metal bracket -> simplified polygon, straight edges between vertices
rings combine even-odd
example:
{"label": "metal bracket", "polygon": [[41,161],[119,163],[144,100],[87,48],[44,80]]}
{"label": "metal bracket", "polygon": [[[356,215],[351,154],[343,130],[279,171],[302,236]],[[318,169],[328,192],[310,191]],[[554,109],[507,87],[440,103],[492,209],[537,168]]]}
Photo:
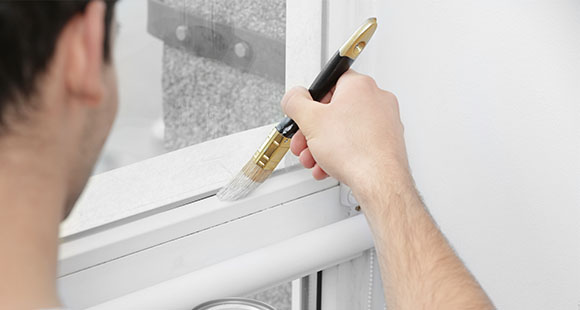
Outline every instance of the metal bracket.
{"label": "metal bracket", "polygon": [[165,44],[177,48],[181,48],[197,56],[217,60],[242,71],[251,73],[282,84],[285,80],[285,43],[248,30],[238,29],[228,25],[209,21],[180,11],[167,5],[159,0],[148,0],[148,22],[147,29],[150,34],[162,40]]}
{"label": "metal bracket", "polygon": [[360,214],[360,206],[353,194],[351,189],[347,186],[344,184],[340,183],[340,201],[342,205],[346,207],[350,216],[354,216],[355,215]]}

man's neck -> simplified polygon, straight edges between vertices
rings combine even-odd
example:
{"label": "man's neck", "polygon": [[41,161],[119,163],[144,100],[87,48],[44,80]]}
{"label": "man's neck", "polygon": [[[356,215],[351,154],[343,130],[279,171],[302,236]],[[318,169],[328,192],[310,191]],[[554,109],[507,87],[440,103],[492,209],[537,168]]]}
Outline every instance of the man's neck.
{"label": "man's neck", "polygon": [[58,229],[66,199],[66,190],[67,178],[57,153],[50,150],[51,147],[35,146],[28,143],[3,136],[0,140],[0,248],[2,259],[0,270],[3,280],[0,284],[0,308],[7,309],[50,307],[58,305],[55,286],[58,240]]}

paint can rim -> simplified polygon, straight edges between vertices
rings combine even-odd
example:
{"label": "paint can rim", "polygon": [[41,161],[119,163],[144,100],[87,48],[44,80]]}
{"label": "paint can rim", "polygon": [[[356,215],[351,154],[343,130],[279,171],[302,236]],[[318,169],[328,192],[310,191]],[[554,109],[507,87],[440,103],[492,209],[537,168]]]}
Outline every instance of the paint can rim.
{"label": "paint can rim", "polygon": [[269,305],[259,301],[251,299],[243,298],[224,298],[208,301],[197,306],[192,310],[277,310]]}

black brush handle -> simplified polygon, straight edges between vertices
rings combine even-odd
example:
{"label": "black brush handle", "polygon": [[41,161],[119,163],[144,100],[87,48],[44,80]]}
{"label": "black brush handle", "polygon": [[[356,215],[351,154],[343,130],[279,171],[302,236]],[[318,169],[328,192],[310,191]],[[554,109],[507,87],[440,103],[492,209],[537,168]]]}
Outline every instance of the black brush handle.
{"label": "black brush handle", "polygon": [[[351,66],[354,61],[355,60],[345,56],[340,56],[338,50],[331,59],[326,64],[314,81],[310,87],[309,90],[313,100],[318,101],[322,100],[327,93],[335,86],[338,80]],[[276,127],[277,131],[287,138],[292,138],[295,133],[299,130],[299,128],[295,121],[288,117],[286,117],[281,121],[280,121]]]}

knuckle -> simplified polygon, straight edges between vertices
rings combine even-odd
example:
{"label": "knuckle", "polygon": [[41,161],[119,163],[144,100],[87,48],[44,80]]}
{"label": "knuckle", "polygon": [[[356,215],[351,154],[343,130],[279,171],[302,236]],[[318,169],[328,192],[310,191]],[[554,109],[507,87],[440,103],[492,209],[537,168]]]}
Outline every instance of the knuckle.
{"label": "knuckle", "polygon": [[288,94],[293,95],[303,94],[304,88],[300,86],[293,86],[288,92]]}
{"label": "knuckle", "polygon": [[302,88],[298,86],[296,86],[292,88],[284,95],[284,97],[281,102],[281,105],[283,109],[287,107],[290,101],[302,92]]}
{"label": "knuckle", "polygon": [[393,101],[396,104],[398,104],[398,100],[395,94],[389,91],[385,90],[381,90],[383,94],[389,101]]}
{"label": "knuckle", "polygon": [[371,77],[367,75],[363,75],[361,74],[356,77],[355,81],[362,86],[364,86],[370,88],[377,88],[377,86],[375,80]]}
{"label": "knuckle", "polygon": [[290,110],[291,102],[293,95],[294,97],[294,92],[292,89],[286,93],[280,103],[281,107],[284,112],[288,114],[288,110]]}
{"label": "knuckle", "polygon": [[398,106],[398,100],[395,94],[389,91],[381,89],[379,89],[379,96],[386,102],[388,102],[395,105],[396,106]]}
{"label": "knuckle", "polygon": [[297,98],[310,98],[310,94],[307,89],[301,86],[296,86],[291,89],[292,93],[292,97]]}

